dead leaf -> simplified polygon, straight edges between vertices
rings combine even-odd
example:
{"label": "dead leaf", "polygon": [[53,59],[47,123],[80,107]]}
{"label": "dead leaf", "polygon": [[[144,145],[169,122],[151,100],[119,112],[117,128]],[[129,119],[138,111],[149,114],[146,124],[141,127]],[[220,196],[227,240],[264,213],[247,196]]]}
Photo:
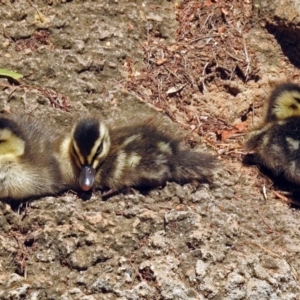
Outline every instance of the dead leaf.
{"label": "dead leaf", "polygon": [[178,50],[179,46],[175,44],[172,45],[167,47],[168,51],[175,52]]}
{"label": "dead leaf", "polygon": [[182,85],[175,86],[168,89],[166,93],[168,94],[166,95],[174,94],[180,91],[184,88],[186,84],[182,84]]}
{"label": "dead leaf", "polygon": [[128,24],[127,25],[127,31],[129,31],[129,32],[133,30],[134,28],[134,26],[130,23]]}
{"label": "dead leaf", "polygon": [[225,16],[229,14],[229,12],[223,8],[222,9],[221,8],[222,12]]}
{"label": "dead leaf", "polygon": [[237,130],[238,129],[239,132],[241,132],[245,131],[246,126],[246,122],[242,122],[237,124],[234,126]]}
{"label": "dead leaf", "polygon": [[205,6],[210,6],[214,4],[210,1],[210,0],[206,0],[205,2]]}
{"label": "dead leaf", "polygon": [[226,28],[227,27],[223,26],[219,28],[218,29],[218,33],[221,34],[225,32]]}
{"label": "dead leaf", "polygon": [[225,130],[221,132],[221,138],[222,142],[224,142],[231,136],[236,133],[236,130],[227,131]]}
{"label": "dead leaf", "polygon": [[165,63],[166,61],[167,63],[167,59],[165,58],[163,58],[158,60],[157,59],[156,64],[159,66]]}

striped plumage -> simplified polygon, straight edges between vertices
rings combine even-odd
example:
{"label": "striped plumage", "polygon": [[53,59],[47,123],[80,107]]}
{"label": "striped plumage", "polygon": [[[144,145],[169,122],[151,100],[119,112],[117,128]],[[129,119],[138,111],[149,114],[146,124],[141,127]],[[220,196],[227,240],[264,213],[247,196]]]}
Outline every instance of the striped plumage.
{"label": "striped plumage", "polygon": [[[99,120],[95,118],[88,118],[80,121],[74,131],[80,133],[80,135],[73,135],[74,143],[74,153],[78,153],[76,160],[81,166],[80,184],[83,190],[87,190],[93,186],[85,183],[93,181],[90,175],[95,172],[95,180],[94,187],[108,190],[117,191],[124,187],[153,187],[163,185],[168,181],[174,181],[180,183],[184,183],[195,180],[201,181],[210,180],[214,170],[218,165],[216,160],[212,155],[185,150],[181,149],[179,140],[168,135],[160,127],[158,122],[154,122],[146,124],[135,123],[124,126],[119,126],[109,129]],[[95,128],[99,128],[98,132],[100,136],[95,135]]]}
{"label": "striped plumage", "polygon": [[300,86],[292,83],[286,83],[278,86],[271,94],[268,104],[265,118],[260,126],[250,131],[246,137],[244,146],[247,151],[253,151],[255,155],[255,161],[269,168],[276,175],[283,174],[287,180],[300,184],[300,97]]}

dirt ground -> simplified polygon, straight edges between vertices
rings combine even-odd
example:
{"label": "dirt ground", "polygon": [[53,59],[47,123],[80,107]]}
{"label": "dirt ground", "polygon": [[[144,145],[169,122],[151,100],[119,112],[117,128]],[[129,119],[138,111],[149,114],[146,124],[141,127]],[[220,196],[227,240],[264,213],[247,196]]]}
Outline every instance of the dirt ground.
{"label": "dirt ground", "polygon": [[103,117],[112,125],[115,120],[127,122],[156,113],[166,123],[171,132],[183,134],[185,145],[217,155],[223,168],[215,173],[213,184],[185,185],[170,183],[165,187],[145,193],[132,189],[103,201],[100,191],[95,191],[89,200],[83,200],[72,192],[56,197],[48,197],[26,203],[16,212],[8,205],[0,202],[0,299],[199,299],[288,299],[300,299],[299,257],[300,213],[290,194],[280,190],[255,166],[245,166],[242,162],[245,154],[241,144],[248,128],[258,123],[263,111],[262,107],[271,89],[280,81],[299,81],[299,72],[277,35],[275,24],[266,24],[250,1],[186,1],[181,2],[152,0],[140,1],[97,0],[93,1],[16,1],[2,0],[0,8],[2,31],[0,35],[1,55],[1,67],[21,73],[25,77],[18,83],[1,79],[0,109],[4,112],[23,112],[39,118],[46,118],[63,130],[68,130],[77,117],[93,113]]}

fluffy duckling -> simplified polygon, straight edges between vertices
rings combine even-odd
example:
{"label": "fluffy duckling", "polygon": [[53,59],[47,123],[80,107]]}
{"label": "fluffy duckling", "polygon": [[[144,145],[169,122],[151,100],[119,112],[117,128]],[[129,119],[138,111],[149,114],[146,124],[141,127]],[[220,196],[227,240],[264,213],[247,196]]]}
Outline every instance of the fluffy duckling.
{"label": "fluffy duckling", "polygon": [[40,122],[31,118],[17,115],[10,117],[0,117],[0,198],[5,199],[18,200],[45,195],[54,194],[63,190],[59,168],[57,161],[53,155],[51,150],[52,146],[56,141],[52,129]]}
{"label": "fluffy duckling", "polygon": [[104,195],[115,192],[125,187],[153,187],[163,185],[168,181],[174,181],[180,183],[184,183],[195,180],[200,181],[210,181],[213,171],[217,166],[217,160],[212,155],[184,150],[180,148],[180,142],[166,134],[157,124],[134,124],[109,130],[105,124],[96,118],[88,118],[80,121],[74,129],[71,141],[71,152],[76,165],[80,168],[79,180],[79,184],[82,190],[87,191],[93,187],[111,190]]}
{"label": "fluffy duckling", "polygon": [[300,86],[292,83],[286,83],[278,86],[271,94],[268,104],[265,119],[261,126],[252,130],[247,136],[245,141],[244,146],[247,151],[254,151],[256,162],[265,166],[272,170],[277,175],[283,173],[288,180],[300,184],[300,97]]}
{"label": "fluffy duckling", "polygon": [[267,167],[273,171],[275,175],[279,175],[283,173],[286,178],[290,181],[300,184],[300,117],[289,117],[287,119],[273,123],[269,123],[260,129],[254,130],[249,134],[245,143],[245,149],[248,151],[255,151],[257,162]]}
{"label": "fluffy duckling", "polygon": [[277,86],[273,91],[270,96],[268,103],[265,120],[264,122],[266,123],[281,120],[287,119],[288,117],[295,116],[300,116],[300,86],[294,83],[284,83]]}

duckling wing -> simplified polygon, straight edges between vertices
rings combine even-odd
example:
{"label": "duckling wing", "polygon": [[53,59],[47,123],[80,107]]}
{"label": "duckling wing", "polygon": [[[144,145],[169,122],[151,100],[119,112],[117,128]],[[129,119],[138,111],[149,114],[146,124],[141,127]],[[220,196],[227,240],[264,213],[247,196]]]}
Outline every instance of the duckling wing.
{"label": "duckling wing", "polygon": [[98,175],[96,181],[96,186],[103,188],[104,187],[116,190],[126,186],[147,187],[151,187],[163,185],[168,181],[174,181],[183,183],[194,180],[205,180],[210,176],[213,168],[217,165],[215,158],[207,154],[202,154],[189,151],[181,151],[179,147],[179,141],[169,136],[155,127],[147,125],[125,128],[116,132],[111,132],[111,138],[112,146],[108,156],[98,171]]}
{"label": "duckling wing", "polygon": [[96,186],[103,187],[107,187],[111,189],[117,190],[121,188],[130,186],[145,187],[158,186],[164,184],[170,176],[171,172],[169,162],[170,153],[168,154],[161,152],[156,144],[152,144],[149,140],[144,141],[144,139],[137,136],[135,140],[132,136],[132,142],[128,143],[128,139],[124,139],[125,143],[113,146],[108,156],[100,168],[96,178]]}

